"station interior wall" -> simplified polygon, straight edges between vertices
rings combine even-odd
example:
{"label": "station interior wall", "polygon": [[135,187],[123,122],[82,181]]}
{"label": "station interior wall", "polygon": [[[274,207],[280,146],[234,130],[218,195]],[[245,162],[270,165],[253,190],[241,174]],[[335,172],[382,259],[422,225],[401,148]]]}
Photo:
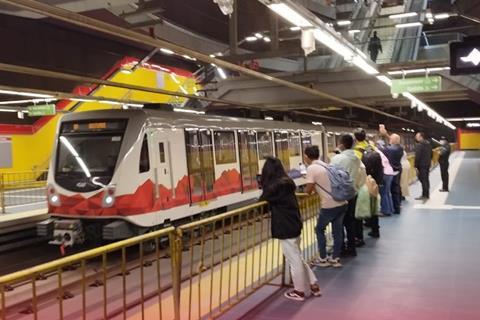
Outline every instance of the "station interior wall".
{"label": "station interior wall", "polygon": [[470,130],[458,129],[457,133],[458,135],[458,141],[459,149],[464,150],[480,150],[480,130]]}
{"label": "station interior wall", "polygon": [[[61,114],[43,117],[27,130],[20,125],[12,126],[10,131],[4,129],[1,133],[2,137],[11,138],[12,158],[12,168],[0,168],[0,173],[11,172],[19,172],[40,171],[48,169],[54,143],[56,130]],[[161,66],[154,66],[148,65],[132,69],[137,60],[132,58],[124,58],[114,66],[113,71],[105,78],[111,81],[142,86],[152,88],[159,88],[171,91],[194,94],[197,90],[194,78],[189,71]],[[94,96],[135,101],[148,101],[152,103],[171,103],[180,104],[184,102],[185,98],[171,96],[155,93],[104,86],[96,86],[89,89],[89,96]],[[73,112],[107,109],[118,109],[123,106],[94,102],[78,102],[65,100],[57,102],[57,111],[62,103],[60,109],[68,111],[78,105]],[[73,91],[78,94],[85,90],[85,87],[78,87]],[[124,70],[134,70],[129,72]]]}

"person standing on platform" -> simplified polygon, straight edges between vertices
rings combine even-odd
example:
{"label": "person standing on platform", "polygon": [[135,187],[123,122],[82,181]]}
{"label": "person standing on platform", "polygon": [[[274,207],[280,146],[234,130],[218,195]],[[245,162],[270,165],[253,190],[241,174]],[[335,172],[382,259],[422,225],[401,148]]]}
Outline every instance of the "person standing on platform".
{"label": "person standing on platform", "polygon": [[[384,179],[384,170],[381,154],[374,149],[376,149],[367,139],[365,130],[361,128],[354,129],[354,136],[356,141],[354,148],[355,153],[365,166],[366,170],[366,174],[371,176],[376,182],[379,188],[382,188]],[[379,222],[378,215],[375,215],[371,218],[366,220],[366,222],[371,229],[369,236],[376,238],[380,238],[379,227]],[[363,229],[363,221],[356,219],[356,237],[358,242],[360,243],[364,242]]]}
{"label": "person standing on platform", "polygon": [[442,188],[438,191],[443,192],[448,192],[449,190],[449,171],[448,173],[449,165],[449,159],[451,151],[450,145],[445,137],[441,137],[439,151],[440,154],[439,159],[440,171],[441,169]]}
{"label": "person standing on platform", "polygon": [[401,208],[401,197],[402,199],[400,180],[401,182],[402,166],[401,160],[403,156],[404,150],[400,143],[400,136],[397,134],[393,134],[389,135],[384,125],[380,125],[379,128],[380,135],[387,137],[389,141],[389,145],[379,149],[385,154],[388,159],[393,170],[395,174],[392,181],[391,186],[391,192],[393,207],[393,214],[400,214]]}
{"label": "person standing on platform", "polygon": [[416,143],[417,141],[415,152],[415,167],[417,171],[417,175],[420,182],[422,186],[422,195],[414,200],[422,200],[424,201],[429,199],[430,191],[429,175],[432,157],[432,147],[430,143],[426,138],[425,132],[418,132],[415,137]]}
{"label": "person standing on platform", "polygon": [[[316,191],[321,196],[321,210],[318,219],[316,229],[320,258],[315,261],[314,265],[322,267],[341,267],[340,258],[341,249],[343,242],[343,219],[347,209],[347,202],[343,201],[339,202],[334,200],[331,194],[331,185],[327,170],[324,168],[327,164],[319,160],[320,154],[318,146],[308,146],[304,152],[304,161],[307,165],[306,184],[305,193],[310,194]],[[333,242],[333,252],[332,257],[327,257],[325,230],[330,223],[332,224]]]}
{"label": "person standing on platform", "polygon": [[308,292],[315,296],[321,296],[320,288],[316,277],[308,264],[304,261],[300,247],[300,237],[302,230],[302,220],[295,192],[297,187],[294,182],[286,173],[280,160],[272,157],[267,157],[262,170],[261,179],[261,184],[263,192],[260,199],[268,202],[271,214],[271,228],[272,238],[279,239],[285,257],[290,267],[294,290],[289,291],[284,294],[286,298],[298,301],[304,301]]}
{"label": "person standing on platform", "polygon": [[[330,164],[341,168],[348,172],[357,191],[364,182],[360,181],[360,170],[361,162],[352,149],[354,141],[353,137],[348,134],[343,134],[339,140],[339,148],[341,152],[333,157]],[[349,200],[347,210],[343,220],[343,224],[345,228],[347,240],[346,244],[342,247],[342,256],[356,256],[356,242],[355,219],[355,211],[357,199],[357,195],[353,199]]]}
{"label": "person standing on platform", "polygon": [[381,40],[377,35],[377,31],[374,31],[373,35],[374,36],[370,38],[368,46],[368,52],[369,50],[371,60],[376,63],[377,57],[378,57],[378,53],[379,51],[383,53],[382,45],[381,44]]}

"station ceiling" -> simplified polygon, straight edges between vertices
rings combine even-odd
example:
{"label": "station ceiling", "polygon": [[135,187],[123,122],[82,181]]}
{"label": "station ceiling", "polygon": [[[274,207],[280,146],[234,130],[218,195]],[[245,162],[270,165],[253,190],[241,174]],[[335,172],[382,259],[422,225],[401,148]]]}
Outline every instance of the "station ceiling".
{"label": "station ceiling", "polygon": [[[288,24],[281,19],[277,19],[280,41],[277,48],[264,41],[246,42],[245,38],[259,32],[271,30],[273,18],[271,11],[258,1],[238,1],[237,54],[229,54],[229,17],[223,14],[212,0],[119,0],[115,1],[55,0],[44,0],[40,2],[60,7],[119,26],[164,39],[206,54],[224,53],[222,59],[239,64],[258,59],[269,59],[285,66],[303,60],[298,32],[291,31]],[[101,77],[117,58],[127,55],[142,58],[149,54],[150,48],[100,33],[72,26],[10,5],[0,4],[0,36],[11,44],[0,52],[0,62],[28,66],[96,77]],[[378,122],[388,122],[399,128],[403,126],[401,121],[388,119],[368,111],[357,109],[260,80],[243,77],[235,77],[218,83],[215,87],[218,97],[257,104],[263,109],[280,117],[284,114],[300,117],[302,113],[323,117],[328,121],[371,124]],[[386,86],[374,78],[349,67],[331,71],[311,70],[294,72],[268,68],[264,66],[260,71],[346,99],[424,123],[425,118],[411,110],[407,99],[393,99]],[[445,117],[480,115],[480,95],[475,88],[466,86],[464,81],[443,74],[443,93],[417,95]],[[69,92],[78,83],[0,72],[0,84],[20,84],[25,87]],[[448,1],[431,1],[432,12],[456,12],[474,17],[480,17],[480,0],[456,0],[453,5]],[[452,29],[467,35],[480,34],[480,23],[458,17],[424,28],[430,32]],[[154,55],[153,61],[194,71],[205,65],[166,55]],[[348,13],[335,11],[330,7],[313,7],[314,0],[302,0],[318,17],[327,22],[333,22],[339,17],[344,18]],[[36,121],[35,118],[17,119],[14,114],[0,114],[0,122],[28,123]],[[210,110],[234,113],[244,109],[211,104]],[[330,51],[320,45],[312,56],[319,57],[332,55]],[[338,0],[337,5],[354,3],[347,0]],[[401,1],[392,0],[383,3],[393,5]],[[0,96],[0,101],[7,100],[6,96]]]}

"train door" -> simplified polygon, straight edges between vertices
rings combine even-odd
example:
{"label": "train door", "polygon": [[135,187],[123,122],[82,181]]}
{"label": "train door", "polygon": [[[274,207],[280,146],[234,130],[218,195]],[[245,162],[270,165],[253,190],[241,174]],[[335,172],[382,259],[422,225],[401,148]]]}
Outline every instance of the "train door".
{"label": "train door", "polygon": [[252,131],[238,131],[238,141],[240,157],[240,166],[242,178],[242,191],[246,191],[251,190],[257,188],[256,176],[259,172],[257,146],[256,133]]}
{"label": "train door", "polygon": [[281,160],[285,170],[288,171],[290,170],[290,155],[288,141],[288,132],[280,132],[278,131],[274,133],[275,143],[275,147],[276,157]]}
{"label": "train door", "polygon": [[211,131],[206,129],[189,129],[187,128],[185,132],[188,170],[189,175],[190,197],[191,203],[194,203],[211,199],[215,197],[213,190],[215,179],[215,174],[213,156],[212,138]]}

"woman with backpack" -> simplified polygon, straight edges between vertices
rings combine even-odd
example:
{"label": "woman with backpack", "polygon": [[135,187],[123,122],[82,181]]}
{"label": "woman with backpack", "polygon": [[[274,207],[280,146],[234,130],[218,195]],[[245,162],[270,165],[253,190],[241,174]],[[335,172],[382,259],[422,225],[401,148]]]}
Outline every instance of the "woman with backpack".
{"label": "woman with backpack", "polygon": [[262,170],[261,180],[261,184],[263,192],[261,198],[267,201],[269,205],[271,214],[271,228],[272,238],[279,239],[286,260],[289,264],[294,287],[294,290],[289,291],[284,294],[286,298],[298,301],[305,301],[306,293],[310,293],[314,296],[321,296],[321,292],[316,277],[310,267],[303,259],[300,247],[300,237],[302,229],[302,220],[295,192],[296,186],[292,179],[287,175],[280,160],[273,157],[267,157]]}

